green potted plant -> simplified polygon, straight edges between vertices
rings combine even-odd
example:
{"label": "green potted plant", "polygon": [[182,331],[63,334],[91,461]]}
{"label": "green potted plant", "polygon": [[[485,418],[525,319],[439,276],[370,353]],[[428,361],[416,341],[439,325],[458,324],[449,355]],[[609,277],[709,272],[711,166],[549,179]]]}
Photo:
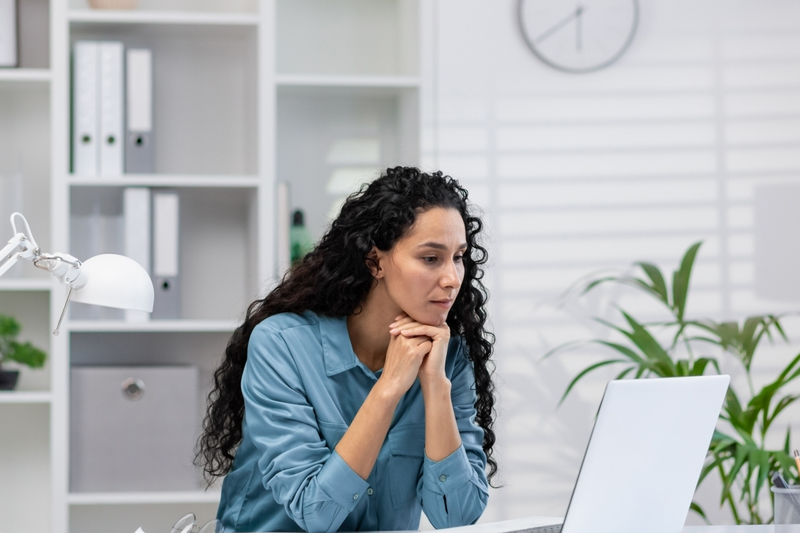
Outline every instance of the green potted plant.
{"label": "green potted plant", "polygon": [[0,314],[0,390],[14,390],[19,374],[19,370],[2,370],[2,364],[9,361],[13,361],[32,368],[40,368],[44,365],[46,358],[46,353],[35,347],[29,342],[20,343],[15,340],[22,329],[15,318]]}
{"label": "green potted plant", "polygon": [[[711,319],[690,319],[685,315],[693,264],[702,243],[697,242],[688,249],[669,283],[656,265],[644,262],[633,263],[634,273],[590,278],[576,286],[581,296],[607,283],[627,285],[655,300],[665,312],[666,320],[645,322],[618,306],[621,326],[602,318],[595,318],[611,336],[569,343],[552,349],[545,357],[587,344],[600,345],[612,355],[582,369],[569,383],[562,397],[562,402],[578,382],[588,374],[602,367],[615,366],[620,368],[617,379],[626,378],[693,376],[720,372],[720,361],[729,354],[737,371],[747,379],[733,381],[729,389],[698,485],[712,473],[721,479],[720,507],[727,504],[737,524],[759,524],[772,522],[774,518],[774,502],[768,486],[773,472],[779,472],[791,483],[797,483],[800,478],[791,455],[790,431],[781,437],[782,447],[769,446],[767,437],[775,422],[800,396],[787,391],[787,386],[800,376],[800,355],[796,356],[767,383],[757,389],[751,374],[757,348],[764,339],[786,338],[781,322],[782,316],[770,315],[751,316],[739,321],[717,322]],[[707,520],[703,509],[693,501],[692,509]],[[747,382],[738,389],[733,383]]]}

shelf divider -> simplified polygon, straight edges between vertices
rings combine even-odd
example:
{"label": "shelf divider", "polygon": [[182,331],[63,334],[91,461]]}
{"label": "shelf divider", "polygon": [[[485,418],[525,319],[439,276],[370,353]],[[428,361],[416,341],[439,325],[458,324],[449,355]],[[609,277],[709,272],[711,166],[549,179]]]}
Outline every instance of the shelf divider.
{"label": "shelf divider", "polygon": [[139,322],[129,322],[118,320],[80,320],[66,321],[63,329],[73,332],[174,332],[182,333],[187,332],[233,332],[239,324],[233,320],[202,320],[181,319],[177,320],[154,320]]}
{"label": "shelf divider", "polygon": [[220,498],[220,491],[198,491],[130,492],[108,492],[86,493],[68,493],[67,500],[70,505],[121,505],[152,504],[199,503],[218,503]]}
{"label": "shelf divider", "polygon": [[52,394],[48,391],[0,391],[0,404],[49,404],[52,400]]}
{"label": "shelf divider", "polygon": [[16,69],[13,68],[9,69],[0,69],[0,82],[37,82],[50,83],[52,76],[50,69],[20,68]]}
{"label": "shelf divider", "polygon": [[70,175],[67,182],[72,186],[89,187],[117,187],[138,186],[161,187],[236,188],[256,188],[259,183],[259,177],[255,175],[189,175],[167,174],[128,174],[118,177],[90,177]]}
{"label": "shelf divider", "polygon": [[51,277],[46,278],[22,278],[0,279],[0,291],[47,291],[51,290],[55,278]]}
{"label": "shelf divider", "polygon": [[276,74],[275,81],[278,86],[295,87],[343,87],[386,88],[418,88],[421,80],[416,76],[378,75],[338,75],[316,74]]}
{"label": "shelf divider", "polygon": [[179,25],[216,26],[251,26],[256,27],[259,23],[259,15],[251,13],[219,12],[166,11],[124,10],[73,10],[68,13],[68,20],[72,23],[99,24],[156,24]]}

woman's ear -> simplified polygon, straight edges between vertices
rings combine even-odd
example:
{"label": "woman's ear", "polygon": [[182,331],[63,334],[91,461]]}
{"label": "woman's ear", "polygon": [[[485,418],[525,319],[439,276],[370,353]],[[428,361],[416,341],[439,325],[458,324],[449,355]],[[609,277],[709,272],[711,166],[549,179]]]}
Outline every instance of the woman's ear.
{"label": "woman's ear", "polygon": [[383,277],[383,270],[381,266],[382,255],[377,248],[373,246],[372,250],[367,254],[366,259],[366,264],[370,271],[372,275],[375,279],[379,279]]}

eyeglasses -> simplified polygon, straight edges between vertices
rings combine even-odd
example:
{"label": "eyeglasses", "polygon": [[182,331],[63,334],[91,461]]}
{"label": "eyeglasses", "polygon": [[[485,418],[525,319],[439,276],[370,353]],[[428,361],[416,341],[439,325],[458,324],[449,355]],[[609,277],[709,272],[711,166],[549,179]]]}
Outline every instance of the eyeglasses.
{"label": "eyeglasses", "polygon": [[178,520],[172,527],[170,533],[222,533],[222,525],[220,521],[216,519],[210,521],[198,529],[197,530],[196,517],[193,513],[189,513]]}

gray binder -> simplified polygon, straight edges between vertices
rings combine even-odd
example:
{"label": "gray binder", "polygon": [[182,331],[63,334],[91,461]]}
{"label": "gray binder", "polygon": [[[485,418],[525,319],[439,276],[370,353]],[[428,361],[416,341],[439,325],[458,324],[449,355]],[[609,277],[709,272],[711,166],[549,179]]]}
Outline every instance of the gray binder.
{"label": "gray binder", "polygon": [[152,193],[152,214],[153,218],[152,229],[153,233],[152,274],[155,291],[154,307],[151,315],[152,319],[177,319],[181,317],[179,270],[179,195],[177,191],[165,189],[154,189]]}
{"label": "gray binder", "polygon": [[127,125],[125,151],[125,173],[154,173],[153,112],[152,52],[147,49],[127,49],[126,71]]}
{"label": "gray binder", "polygon": [[161,367],[74,367],[71,372],[70,407],[70,488],[71,492],[198,490],[200,479],[199,471],[192,465],[194,445],[200,431],[198,368],[193,366],[165,366]]}

